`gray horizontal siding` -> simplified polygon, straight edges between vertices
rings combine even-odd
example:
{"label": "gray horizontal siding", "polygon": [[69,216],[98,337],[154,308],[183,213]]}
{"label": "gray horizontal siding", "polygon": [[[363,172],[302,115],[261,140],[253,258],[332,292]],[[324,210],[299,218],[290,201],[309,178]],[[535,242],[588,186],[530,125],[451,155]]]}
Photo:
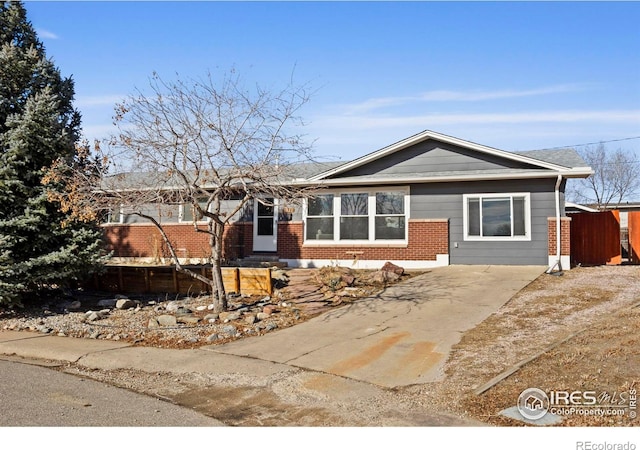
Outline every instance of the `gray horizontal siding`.
{"label": "gray horizontal siding", "polygon": [[[141,213],[149,216],[161,223],[177,223],[179,219],[179,205],[162,204],[156,203],[154,204],[148,204],[140,206],[138,209]],[[124,216],[123,221],[125,224],[146,223],[150,223],[148,219],[139,216],[134,214],[127,214],[127,207],[123,208]]]}
{"label": "gray horizontal siding", "polygon": [[[164,224],[179,223],[180,204],[163,204],[155,203],[143,205],[138,209],[144,214],[150,216]],[[232,217],[232,222],[239,220],[253,220],[253,210],[252,201],[247,205]],[[134,214],[127,214],[128,210],[125,206],[124,213],[123,224],[151,223],[147,219]],[[237,205],[238,200],[223,200],[221,206],[221,214],[229,214],[234,210]]]}
{"label": "gray horizontal siding", "polygon": [[379,159],[365,165],[339,175],[339,177],[382,176],[423,173],[469,171],[500,169],[508,168],[513,169],[540,169],[535,167],[515,161],[431,140],[427,140],[414,146]]}
{"label": "gray horizontal siding", "polygon": [[[548,261],[548,217],[555,217],[555,197],[554,193],[555,179],[540,179],[523,181],[517,180],[481,182],[440,183],[411,185],[411,203],[410,207],[412,219],[431,219],[448,218],[450,226],[450,264],[502,264],[525,265],[546,265]],[[464,241],[463,230],[463,194],[498,193],[513,193],[516,192],[530,192],[531,210],[531,241]]]}

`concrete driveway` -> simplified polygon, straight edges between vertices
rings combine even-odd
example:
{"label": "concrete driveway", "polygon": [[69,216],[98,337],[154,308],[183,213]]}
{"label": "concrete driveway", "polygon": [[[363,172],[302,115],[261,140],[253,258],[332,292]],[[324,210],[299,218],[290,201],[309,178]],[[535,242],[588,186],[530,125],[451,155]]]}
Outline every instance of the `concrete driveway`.
{"label": "concrete driveway", "polygon": [[395,387],[441,380],[444,376],[443,367],[452,346],[459,341],[463,333],[482,321],[508,301],[512,296],[544,272],[544,266],[446,266],[429,272],[388,288],[375,297],[365,299],[321,315],[307,322],[257,338],[248,338],[224,345],[202,347],[209,351],[231,355],[244,356],[347,377],[387,387]]}

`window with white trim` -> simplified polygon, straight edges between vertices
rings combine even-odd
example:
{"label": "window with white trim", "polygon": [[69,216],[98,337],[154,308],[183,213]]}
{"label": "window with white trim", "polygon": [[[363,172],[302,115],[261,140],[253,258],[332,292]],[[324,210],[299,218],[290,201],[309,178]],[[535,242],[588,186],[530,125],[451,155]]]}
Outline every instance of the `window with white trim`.
{"label": "window with white trim", "polygon": [[406,226],[405,215],[405,195],[401,192],[377,192],[375,198],[376,206],[375,229],[375,240],[394,239],[405,239],[405,230]]}
{"label": "window with white trim", "polygon": [[373,190],[351,189],[333,193],[321,194],[307,200],[307,205],[305,209],[305,241],[309,242],[320,241],[332,241],[336,243],[354,244],[373,243],[406,243],[407,233],[408,188],[397,188],[393,190],[385,190],[381,189]]}
{"label": "window with white trim", "polygon": [[464,208],[464,240],[530,240],[530,193],[511,193],[509,194],[463,194]]}
{"label": "window with white trim", "polygon": [[348,193],[340,195],[340,201],[341,205],[340,214],[340,240],[365,240],[369,238],[368,193],[364,193]]}
{"label": "window with white trim", "polygon": [[[185,203],[180,205],[179,222],[187,222],[194,223],[194,214],[195,216],[196,222],[202,221],[206,221],[203,215],[198,211],[196,209],[192,203]],[[207,207],[207,199],[198,199],[198,203],[201,209],[205,210]]]}
{"label": "window with white trim", "polygon": [[308,200],[307,205],[306,234],[306,240],[334,240],[334,194],[324,194],[318,195]]}

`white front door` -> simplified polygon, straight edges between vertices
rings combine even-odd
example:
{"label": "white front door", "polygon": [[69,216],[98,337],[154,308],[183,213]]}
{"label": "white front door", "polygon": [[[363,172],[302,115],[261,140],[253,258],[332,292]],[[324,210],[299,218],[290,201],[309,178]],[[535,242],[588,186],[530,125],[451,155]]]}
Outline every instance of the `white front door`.
{"label": "white front door", "polygon": [[277,220],[278,216],[277,211],[278,200],[271,198],[264,198],[265,204],[256,199],[254,205],[253,236],[253,251],[262,252],[275,252],[277,249]]}

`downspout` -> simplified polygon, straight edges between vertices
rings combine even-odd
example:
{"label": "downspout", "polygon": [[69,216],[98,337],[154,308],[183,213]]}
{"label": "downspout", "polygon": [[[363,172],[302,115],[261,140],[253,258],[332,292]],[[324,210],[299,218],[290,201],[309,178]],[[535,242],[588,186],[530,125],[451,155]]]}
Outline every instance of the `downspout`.
{"label": "downspout", "polygon": [[555,186],[556,220],[556,248],[557,252],[556,263],[548,268],[546,272],[547,274],[551,274],[556,267],[558,268],[557,274],[562,274],[561,253],[561,222],[560,199],[560,193],[559,191],[562,180],[562,175],[558,174],[557,180]]}

